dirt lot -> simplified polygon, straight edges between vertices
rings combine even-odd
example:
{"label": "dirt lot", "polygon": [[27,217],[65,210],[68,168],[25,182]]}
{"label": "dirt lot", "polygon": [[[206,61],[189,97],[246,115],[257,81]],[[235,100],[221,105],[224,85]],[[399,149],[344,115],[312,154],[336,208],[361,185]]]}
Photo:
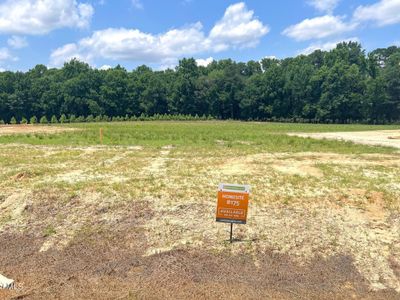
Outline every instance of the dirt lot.
{"label": "dirt lot", "polygon": [[[250,152],[222,146],[216,141],[216,147],[193,150],[171,145],[161,147],[129,146],[58,146],[0,145],[0,273],[15,280],[18,288],[10,291],[0,290],[0,299],[244,299],[400,299],[400,153],[341,154],[328,152]],[[215,222],[216,188],[220,181],[251,183],[252,189],[248,224],[234,226],[235,243],[228,243],[228,225]]]}
{"label": "dirt lot", "polygon": [[50,134],[59,132],[75,130],[76,129],[70,128],[66,128],[50,126],[40,125],[0,125],[0,135],[21,134],[45,133],[50,133]]}
{"label": "dirt lot", "polygon": [[293,133],[289,135],[304,137],[308,137],[320,139],[328,139],[349,141],[362,144],[370,145],[387,146],[391,147],[400,148],[400,130],[382,130],[378,131],[372,131],[350,132],[339,132],[317,133]]}

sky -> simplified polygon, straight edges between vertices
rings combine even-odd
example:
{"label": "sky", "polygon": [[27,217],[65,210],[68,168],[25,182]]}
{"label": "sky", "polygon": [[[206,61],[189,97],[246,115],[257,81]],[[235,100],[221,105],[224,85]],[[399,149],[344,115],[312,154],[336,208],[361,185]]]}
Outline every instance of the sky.
{"label": "sky", "polygon": [[240,1],[214,0],[0,0],[0,70],[27,71],[39,63],[51,67],[62,67],[65,61],[75,58],[88,63],[95,68],[107,69],[119,64],[129,70],[145,64],[156,70],[174,68],[182,57],[194,57],[199,65],[206,65],[214,60],[230,58],[239,61],[259,60],[265,57],[285,58],[310,53],[317,49],[330,50],[340,41],[359,41],[367,51],[400,44],[400,0],[288,0],[272,1],[250,0]]}

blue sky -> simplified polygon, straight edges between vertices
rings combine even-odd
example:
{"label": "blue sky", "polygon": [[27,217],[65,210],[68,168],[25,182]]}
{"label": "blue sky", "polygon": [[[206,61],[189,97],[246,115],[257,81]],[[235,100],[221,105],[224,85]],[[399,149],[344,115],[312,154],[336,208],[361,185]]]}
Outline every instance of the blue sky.
{"label": "blue sky", "polygon": [[40,0],[2,0],[0,4],[0,70],[19,70],[26,71],[40,63],[52,67],[61,67],[64,61],[74,57],[87,62],[94,67],[103,68],[120,64],[129,70],[144,63],[158,70],[175,66],[181,57],[193,57],[198,59],[198,64],[206,64],[214,59],[231,58],[238,61],[258,60],[267,56],[274,56],[280,58],[311,52],[316,49],[330,50],[337,42],[351,40],[359,41],[367,51],[400,43],[400,0],[289,0],[271,1],[249,0],[243,1],[205,0]]}

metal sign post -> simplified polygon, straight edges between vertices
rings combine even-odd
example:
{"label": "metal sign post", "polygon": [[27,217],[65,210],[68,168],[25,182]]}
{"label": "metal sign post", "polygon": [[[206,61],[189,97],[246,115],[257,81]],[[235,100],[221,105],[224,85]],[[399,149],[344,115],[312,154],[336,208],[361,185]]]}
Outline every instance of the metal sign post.
{"label": "metal sign post", "polygon": [[230,243],[234,242],[233,241],[232,237],[233,235],[233,223],[231,223],[230,230]]}
{"label": "metal sign post", "polygon": [[218,197],[216,217],[216,222],[230,223],[230,243],[234,242],[233,241],[233,224],[246,224],[249,198],[250,189],[250,185],[226,184],[220,184],[218,191]]}

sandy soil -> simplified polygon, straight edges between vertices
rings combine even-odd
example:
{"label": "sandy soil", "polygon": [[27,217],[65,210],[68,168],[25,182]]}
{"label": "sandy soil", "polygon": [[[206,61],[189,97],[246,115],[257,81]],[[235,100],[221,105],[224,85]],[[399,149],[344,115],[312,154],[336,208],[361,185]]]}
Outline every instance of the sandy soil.
{"label": "sandy soil", "polygon": [[[0,291],[0,299],[306,299],[400,299],[400,154],[347,154],[310,152],[294,153],[224,153],[232,150],[225,148],[224,152],[194,153],[175,147],[150,148],[146,147],[68,147],[17,145],[0,145],[0,273],[16,281],[17,290]],[[225,181],[251,183],[252,190],[248,224],[234,227],[235,243],[228,244],[228,224],[215,223],[216,184]]]}
{"label": "sandy soil", "polygon": [[53,126],[33,125],[0,125],[0,135],[20,134],[41,133],[56,133],[60,132],[76,130],[77,129],[71,128],[57,127]]}
{"label": "sandy soil", "polygon": [[372,131],[350,132],[339,132],[317,133],[291,133],[288,135],[303,137],[307,137],[319,139],[328,139],[349,141],[362,144],[371,145],[385,146],[399,148],[400,150],[400,130],[383,130],[379,131]]}

